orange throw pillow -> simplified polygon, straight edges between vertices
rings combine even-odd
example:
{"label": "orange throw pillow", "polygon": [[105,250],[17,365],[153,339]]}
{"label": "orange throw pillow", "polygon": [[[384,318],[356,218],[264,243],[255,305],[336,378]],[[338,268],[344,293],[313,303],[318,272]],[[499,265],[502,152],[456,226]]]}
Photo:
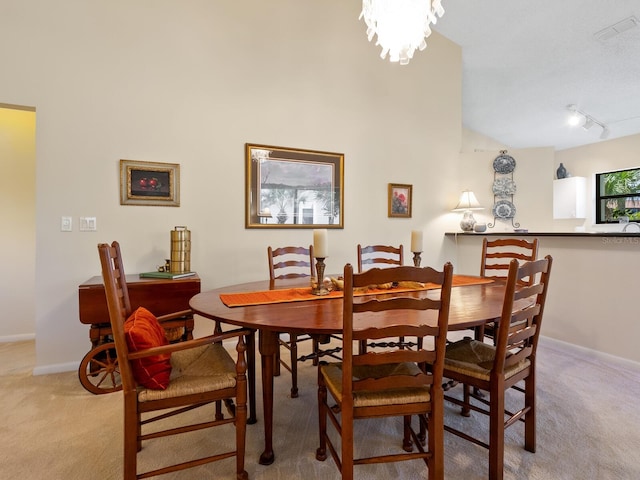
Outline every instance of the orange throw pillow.
{"label": "orange throw pillow", "polygon": [[[126,321],[124,325],[125,336],[130,351],[134,352],[168,344],[164,329],[153,314],[143,307],[139,307]],[[137,383],[151,389],[164,390],[168,387],[171,371],[170,354],[162,354],[134,360],[131,363],[133,375]]]}

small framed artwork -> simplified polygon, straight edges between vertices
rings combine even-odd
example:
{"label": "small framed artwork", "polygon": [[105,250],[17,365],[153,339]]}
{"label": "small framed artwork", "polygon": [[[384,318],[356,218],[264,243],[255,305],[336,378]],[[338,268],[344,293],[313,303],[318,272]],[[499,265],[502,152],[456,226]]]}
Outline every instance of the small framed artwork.
{"label": "small framed artwork", "polygon": [[396,217],[411,218],[412,212],[412,185],[404,184],[396,184],[390,183],[388,186],[388,217]]}
{"label": "small framed artwork", "polygon": [[179,164],[128,160],[120,160],[120,205],[174,206],[180,206],[179,191]]}

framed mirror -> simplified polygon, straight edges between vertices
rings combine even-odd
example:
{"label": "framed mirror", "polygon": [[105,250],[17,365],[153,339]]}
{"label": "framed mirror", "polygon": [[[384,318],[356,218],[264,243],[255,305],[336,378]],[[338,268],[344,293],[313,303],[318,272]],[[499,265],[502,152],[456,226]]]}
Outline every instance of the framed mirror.
{"label": "framed mirror", "polygon": [[246,201],[245,228],[343,228],[344,182],[344,154],[292,148],[251,144],[246,143],[245,148],[246,172]]}

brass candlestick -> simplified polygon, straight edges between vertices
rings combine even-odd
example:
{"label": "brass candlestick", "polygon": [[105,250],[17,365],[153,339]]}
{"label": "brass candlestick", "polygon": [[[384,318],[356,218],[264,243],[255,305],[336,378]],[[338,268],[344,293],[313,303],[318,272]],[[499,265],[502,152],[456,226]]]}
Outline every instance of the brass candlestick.
{"label": "brass candlestick", "polygon": [[325,269],[324,258],[320,258],[316,257],[316,264],[317,282],[316,286],[312,290],[312,294],[320,296],[327,295],[331,292],[324,286],[324,271]]}
{"label": "brass candlestick", "polygon": [[414,266],[417,267],[419,267],[421,263],[421,252],[413,252],[414,256],[413,257]]}

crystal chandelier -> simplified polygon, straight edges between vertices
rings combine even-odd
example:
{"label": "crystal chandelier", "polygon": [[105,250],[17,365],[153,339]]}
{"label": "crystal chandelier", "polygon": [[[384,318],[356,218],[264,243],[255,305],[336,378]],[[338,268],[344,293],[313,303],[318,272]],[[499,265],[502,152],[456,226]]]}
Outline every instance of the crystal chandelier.
{"label": "crystal chandelier", "polygon": [[376,45],[380,45],[382,49],[381,58],[385,59],[387,53],[391,62],[398,62],[402,65],[408,64],[416,49],[422,50],[426,49],[426,39],[431,33],[430,24],[436,24],[438,17],[442,17],[444,10],[441,4],[441,0],[363,0],[363,7],[359,19],[363,18],[367,26],[367,35],[370,42],[377,35]]}

